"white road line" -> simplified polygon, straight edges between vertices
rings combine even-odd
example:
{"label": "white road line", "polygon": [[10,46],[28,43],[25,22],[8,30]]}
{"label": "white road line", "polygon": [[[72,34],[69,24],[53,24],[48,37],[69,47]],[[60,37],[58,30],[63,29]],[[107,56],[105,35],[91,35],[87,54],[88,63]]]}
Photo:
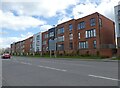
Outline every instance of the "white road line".
{"label": "white road line", "polygon": [[28,65],[33,65],[31,63],[21,62],[20,63]]}
{"label": "white road line", "polygon": [[[38,67],[50,69],[59,71],[63,71],[64,72],[68,70],[63,69],[59,69],[46,66],[44,66],[38,65]],[[20,61],[21,64],[32,65],[31,63],[21,62]],[[19,61],[15,61],[13,62],[17,62]]]}
{"label": "white road line", "polygon": [[59,69],[46,66],[37,65],[39,66],[37,67],[40,67],[50,69],[60,71],[66,72],[68,70],[63,69]]}
{"label": "white road line", "polygon": [[88,76],[98,78],[111,80],[118,81],[120,81],[119,79],[111,78],[102,76],[98,76],[89,74]]}

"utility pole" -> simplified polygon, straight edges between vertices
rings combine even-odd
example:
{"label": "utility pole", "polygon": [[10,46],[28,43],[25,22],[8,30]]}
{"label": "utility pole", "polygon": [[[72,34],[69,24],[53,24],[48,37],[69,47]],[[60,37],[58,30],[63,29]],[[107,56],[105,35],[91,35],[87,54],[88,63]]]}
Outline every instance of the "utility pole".
{"label": "utility pole", "polygon": [[57,36],[56,31],[56,27],[57,26],[53,25],[55,29],[55,36],[54,40],[55,42],[54,53],[55,59],[57,56],[56,52],[56,48]]}

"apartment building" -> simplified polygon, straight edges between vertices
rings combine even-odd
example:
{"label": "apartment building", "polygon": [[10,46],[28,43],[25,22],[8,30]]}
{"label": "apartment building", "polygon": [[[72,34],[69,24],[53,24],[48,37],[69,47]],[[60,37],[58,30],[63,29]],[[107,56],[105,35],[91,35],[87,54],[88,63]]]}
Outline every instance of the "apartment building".
{"label": "apartment building", "polygon": [[25,52],[24,47],[25,40],[23,40],[21,41],[15,42],[11,44],[11,54],[14,55],[24,55]]}
{"label": "apartment building", "polygon": [[16,45],[15,51],[17,52],[14,54],[18,55],[21,55],[21,43],[20,42],[22,41],[17,41],[19,42],[16,42],[15,46]]}
{"label": "apartment building", "polygon": [[41,54],[40,53],[42,54],[42,33],[40,32],[38,33],[33,35],[33,52],[37,54]]}
{"label": "apartment building", "polygon": [[113,49],[115,49],[115,33],[114,22],[102,15],[96,12],[90,15],[86,16],[82,18],[76,19],[77,20],[73,19],[71,20],[58,25],[57,26],[57,50],[59,54],[67,54],[71,55],[72,54],[89,55],[99,55],[103,56],[110,57],[113,55]]}
{"label": "apartment building", "polygon": [[48,39],[49,39],[48,35],[48,31],[46,31],[42,33],[42,54],[46,54],[48,51]]}
{"label": "apartment building", "polygon": [[48,49],[53,55],[54,51],[56,51],[56,37],[55,39],[56,35],[56,27],[52,28],[51,27],[48,31],[48,38],[49,36],[48,43]]}
{"label": "apartment building", "polygon": [[31,55],[33,52],[33,48],[32,50],[33,46],[33,36],[30,37],[26,39],[25,38],[24,51],[25,55]]}
{"label": "apartment building", "polygon": [[20,41],[20,47],[19,45],[20,49],[20,55],[25,55],[26,54],[25,49],[25,40],[21,40],[23,41]]}
{"label": "apartment building", "polygon": [[117,53],[119,57],[120,55],[120,4],[116,6],[115,7],[115,21],[116,27],[117,39],[117,46],[118,50]]}
{"label": "apartment building", "polygon": [[114,22],[102,15],[96,12],[97,13],[94,13],[90,15],[84,17],[76,20],[77,32],[76,32],[78,36],[77,38],[76,36],[77,41],[76,46],[77,44],[77,49],[79,50],[79,54],[95,55],[99,55],[103,56],[110,57],[113,55],[113,49],[115,49],[115,29]]}
{"label": "apartment building", "polygon": [[[77,54],[82,55],[98,55],[108,57],[112,57],[113,53],[114,55],[114,50],[116,46],[115,41],[115,25],[113,21],[100,14],[96,12],[94,13],[78,19],[73,19],[63,23],[57,25],[57,26],[50,29],[47,29],[49,30],[42,33],[40,31],[39,33],[32,35],[34,36],[29,38],[25,40],[24,40],[23,44],[18,42],[14,44],[16,45],[15,46],[17,53],[19,53],[20,47],[18,46],[23,45],[24,45],[22,52],[24,49],[24,52],[32,52],[40,54],[44,54],[50,51],[53,51],[58,54],[62,55],[73,55]],[[32,41],[32,45],[31,43]]]}
{"label": "apartment building", "polygon": [[76,42],[76,36],[75,38],[76,34],[76,29],[75,20],[74,19],[70,20],[61,24],[58,24],[56,28],[56,32],[57,42],[57,48],[56,46],[58,54],[70,54],[74,52],[75,49],[76,51],[76,44],[75,46]]}
{"label": "apartment building", "polygon": [[11,55],[15,55],[15,54],[16,50],[15,52],[16,47],[15,43],[16,44],[14,41],[10,46],[11,46]]}

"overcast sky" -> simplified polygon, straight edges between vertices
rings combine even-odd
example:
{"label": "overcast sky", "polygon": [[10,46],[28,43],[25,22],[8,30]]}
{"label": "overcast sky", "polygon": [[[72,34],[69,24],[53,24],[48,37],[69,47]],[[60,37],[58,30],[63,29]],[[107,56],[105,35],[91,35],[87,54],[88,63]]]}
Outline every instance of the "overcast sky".
{"label": "overcast sky", "polygon": [[119,0],[2,0],[2,2],[0,2],[0,48],[4,48],[9,47],[12,42],[17,42],[17,41],[25,39],[31,36],[36,33],[45,31],[50,28],[54,26],[52,25],[56,25],[74,18],[75,19],[80,18],[87,15],[91,14],[95,12],[98,12],[102,14],[110,19],[114,21],[114,6],[116,6],[117,5]]}

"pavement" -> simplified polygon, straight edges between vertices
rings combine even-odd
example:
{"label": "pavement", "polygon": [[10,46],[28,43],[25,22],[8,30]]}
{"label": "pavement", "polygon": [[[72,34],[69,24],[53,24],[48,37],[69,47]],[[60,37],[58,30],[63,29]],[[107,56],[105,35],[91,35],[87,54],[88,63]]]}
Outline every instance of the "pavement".
{"label": "pavement", "polygon": [[108,61],[110,60],[104,61],[100,61],[90,60],[92,61],[84,60],[79,60],[75,59],[71,60],[67,60],[62,58],[60,59],[55,59],[51,58],[49,59],[43,58],[25,57],[12,57],[12,59],[8,60],[2,60],[2,85],[5,86],[118,86],[118,82],[120,82],[120,81],[118,78],[118,65],[117,61]]}

